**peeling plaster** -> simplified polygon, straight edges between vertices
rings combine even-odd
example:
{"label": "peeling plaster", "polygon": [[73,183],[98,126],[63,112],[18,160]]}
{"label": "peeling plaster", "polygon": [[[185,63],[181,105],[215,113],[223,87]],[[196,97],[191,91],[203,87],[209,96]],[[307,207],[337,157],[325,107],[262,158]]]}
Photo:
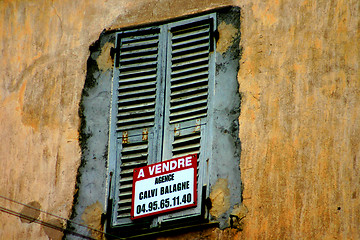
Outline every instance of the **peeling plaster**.
{"label": "peeling plaster", "polygon": [[[102,212],[103,207],[99,201],[98,201],[93,204],[88,206],[87,206],[82,215],[81,218],[87,226],[98,230],[101,231],[103,230],[103,227],[101,223],[101,218],[103,211]],[[94,238],[98,239],[102,237],[102,234],[96,231],[92,230],[91,233]]]}
{"label": "peeling plaster", "polygon": [[38,218],[40,214],[40,210],[37,210],[41,208],[41,207],[40,203],[36,201],[32,201],[32,202],[25,204],[32,207],[34,208],[32,208],[25,206],[24,207],[21,211],[20,214],[25,217],[20,217],[21,222],[24,223],[30,223],[34,222]]}
{"label": "peeling plaster", "polygon": [[229,218],[230,223],[229,224],[232,228],[236,228],[240,230],[244,229],[243,228],[243,220],[246,216],[248,212],[248,211],[247,207],[243,204],[239,204],[241,205],[235,205],[230,215],[230,220]]}
{"label": "peeling plaster", "polygon": [[110,55],[110,49],[115,46],[114,45],[113,43],[106,42],[108,43],[105,43],[101,50],[101,52],[99,56],[96,60],[98,67],[100,70],[105,71],[112,68],[113,64],[113,60]]}
{"label": "peeling plaster", "polygon": [[215,217],[218,218],[227,211],[230,207],[230,191],[228,187],[228,180],[226,179],[219,179],[216,183],[212,188],[210,195],[212,206],[210,210],[210,214]]}
{"label": "peeling plaster", "polygon": [[224,23],[223,21],[222,23],[220,23],[218,27],[219,35],[219,39],[218,39],[216,51],[222,53],[226,52],[229,47],[232,46],[233,42],[233,40],[236,36],[238,33],[238,29],[236,29],[233,25]]}
{"label": "peeling plaster", "polygon": [[[61,240],[63,236],[63,232],[56,229],[45,226],[43,226],[43,229],[45,233],[49,238],[49,239],[54,240]],[[63,223],[58,219],[54,219],[56,218],[45,221],[46,222],[56,227],[63,228]]]}

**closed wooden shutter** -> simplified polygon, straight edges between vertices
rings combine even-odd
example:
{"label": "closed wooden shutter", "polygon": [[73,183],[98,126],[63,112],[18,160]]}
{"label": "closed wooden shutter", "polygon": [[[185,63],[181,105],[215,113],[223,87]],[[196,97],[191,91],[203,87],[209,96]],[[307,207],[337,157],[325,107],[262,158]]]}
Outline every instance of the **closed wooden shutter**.
{"label": "closed wooden shutter", "polygon": [[134,168],[144,166],[159,158],[157,149],[161,147],[161,135],[156,130],[162,122],[160,116],[162,110],[161,71],[161,55],[159,50],[160,38],[160,28],[147,28],[121,32],[117,35],[118,47],[118,64],[117,73],[114,77],[114,86],[113,94],[117,94],[116,105],[113,105],[116,119],[116,141],[117,145],[115,183],[113,208],[114,212],[112,221],[113,225],[126,224],[131,224],[130,217],[132,194],[133,172]]}
{"label": "closed wooden shutter", "polygon": [[198,154],[198,174],[197,179],[198,207],[189,209],[179,212],[174,212],[160,217],[160,222],[169,221],[173,221],[177,219],[201,214],[203,187],[206,181],[205,161],[207,157],[206,148],[206,131],[208,102],[209,80],[212,76],[210,69],[210,65],[213,61],[210,56],[212,46],[211,33],[212,24],[214,20],[210,14],[206,16],[174,23],[169,25],[169,31],[167,51],[167,68],[165,114],[164,129],[165,129],[163,154],[165,159],[169,159],[190,154]]}

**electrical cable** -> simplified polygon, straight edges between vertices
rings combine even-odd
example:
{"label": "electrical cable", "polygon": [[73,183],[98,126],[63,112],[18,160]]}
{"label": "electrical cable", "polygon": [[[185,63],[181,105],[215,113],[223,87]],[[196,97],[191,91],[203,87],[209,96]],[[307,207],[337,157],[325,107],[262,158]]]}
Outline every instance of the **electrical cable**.
{"label": "electrical cable", "polygon": [[[34,219],[33,217],[27,216],[18,212],[8,209],[4,207],[0,206],[0,211],[19,217],[23,218],[30,221],[33,221],[39,224],[44,226],[49,225],[49,227],[55,229],[75,235],[89,239],[95,239],[90,237],[89,237],[61,227],[45,222],[41,220]],[[39,211],[46,214],[65,221],[68,223],[74,224],[105,235],[117,238],[119,238],[119,237],[102,231],[82,224],[76,222],[62,217],[45,211],[34,207],[23,203],[4,196],[0,195],[0,198],[4,199],[11,202]]]}
{"label": "electrical cable", "polygon": [[74,224],[78,225],[82,227],[88,228],[88,229],[102,233],[105,233],[101,231],[87,226],[73,221],[51,213],[45,211],[34,207],[17,201],[0,195],[0,198],[2,198],[9,201],[25,206],[32,209],[37,210],[51,216],[61,219]]}
{"label": "electrical cable", "polygon": [[64,232],[81,237],[86,239],[95,240],[97,240],[93,238],[67,229],[62,228],[64,227],[57,226],[53,224],[40,220],[34,218],[23,214],[0,206],[0,211],[18,217],[25,219],[31,222],[34,222],[41,225],[54,229],[58,231]]}

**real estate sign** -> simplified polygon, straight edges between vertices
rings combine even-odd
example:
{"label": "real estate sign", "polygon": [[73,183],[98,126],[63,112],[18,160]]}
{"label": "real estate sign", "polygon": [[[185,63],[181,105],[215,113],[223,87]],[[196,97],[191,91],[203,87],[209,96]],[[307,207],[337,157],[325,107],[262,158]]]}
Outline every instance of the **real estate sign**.
{"label": "real estate sign", "polygon": [[158,163],[139,168],[134,169],[133,180],[131,218],[135,219],[176,210],[196,206],[197,202],[196,178],[197,174],[197,155],[187,155],[187,156],[176,158]]}

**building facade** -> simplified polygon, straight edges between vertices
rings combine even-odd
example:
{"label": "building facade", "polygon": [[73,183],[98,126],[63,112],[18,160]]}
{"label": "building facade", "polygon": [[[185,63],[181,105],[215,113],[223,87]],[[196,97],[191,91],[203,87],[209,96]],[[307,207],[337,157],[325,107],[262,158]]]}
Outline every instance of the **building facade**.
{"label": "building facade", "polygon": [[[166,25],[210,14],[220,14],[210,26],[210,47],[206,54],[214,57],[214,69],[208,71],[214,76],[214,88],[208,88],[208,96],[225,90],[224,99],[220,97],[206,103],[225,106],[210,114],[220,135],[202,134],[215,142],[205,153],[213,152],[215,148],[234,149],[209,160],[213,167],[208,176],[201,205],[206,209],[206,217],[200,221],[169,227],[159,227],[154,223],[143,233],[158,239],[359,239],[360,214],[359,135],[360,128],[359,21],[360,3],[356,1],[234,1],[214,0],[194,2],[185,0],[107,1],[18,1],[0,2],[0,110],[0,159],[1,163],[0,190],[0,239],[48,239],[115,238],[121,234],[110,226],[109,206],[111,165],[109,135],[111,131],[111,101],[114,78],[118,61],[117,34],[122,31]],[[131,231],[126,225],[121,231]],[[159,45],[167,47],[165,41]],[[233,10],[224,14],[225,9]]]}

